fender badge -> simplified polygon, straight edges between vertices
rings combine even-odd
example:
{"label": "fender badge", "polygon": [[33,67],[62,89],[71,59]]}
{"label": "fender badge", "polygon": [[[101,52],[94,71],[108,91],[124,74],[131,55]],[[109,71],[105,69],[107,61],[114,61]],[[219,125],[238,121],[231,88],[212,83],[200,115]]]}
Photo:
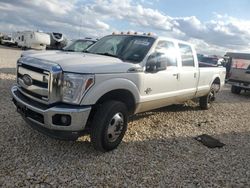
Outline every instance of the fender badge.
{"label": "fender badge", "polygon": [[148,94],[153,90],[151,88],[147,88],[144,92],[147,94]]}

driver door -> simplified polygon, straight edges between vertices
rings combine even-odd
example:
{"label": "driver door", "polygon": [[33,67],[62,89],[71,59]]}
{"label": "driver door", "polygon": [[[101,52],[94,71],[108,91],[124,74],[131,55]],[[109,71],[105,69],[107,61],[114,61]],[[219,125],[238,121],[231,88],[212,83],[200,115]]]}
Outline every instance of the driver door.
{"label": "driver door", "polygon": [[[165,70],[163,68],[158,71],[154,71],[146,69],[144,73],[144,80],[143,89],[141,94],[142,98],[142,102],[140,111],[146,111],[152,109],[159,108],[168,105],[176,103],[178,98],[177,96],[178,94],[179,71],[177,53],[176,45],[171,41],[167,41],[163,40],[158,42],[156,49],[156,53],[154,53],[155,58],[163,60],[164,61],[160,61],[161,66],[165,66]],[[160,62],[156,59],[157,63]],[[164,63],[164,65],[161,64]],[[146,66],[147,68],[147,63]]]}

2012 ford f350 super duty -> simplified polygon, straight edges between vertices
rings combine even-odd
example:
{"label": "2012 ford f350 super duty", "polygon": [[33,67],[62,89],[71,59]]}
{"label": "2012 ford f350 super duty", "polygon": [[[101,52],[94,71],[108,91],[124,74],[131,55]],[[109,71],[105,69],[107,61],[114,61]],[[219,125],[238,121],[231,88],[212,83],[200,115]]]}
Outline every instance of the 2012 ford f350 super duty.
{"label": "2012 ford f350 super duty", "polygon": [[194,98],[199,98],[201,109],[208,109],[215,98],[215,94],[223,86],[226,72],[223,67],[199,68],[196,52],[192,45],[182,41],[150,35],[128,34],[114,34],[103,37],[83,53],[54,51],[35,53],[21,57],[17,63],[17,84],[11,88],[14,103],[24,119],[34,128],[53,137],[67,139],[76,139],[86,132],[90,134],[91,141],[96,149],[103,151],[108,151],[117,147],[122,140],[127,129],[128,116],[134,114],[173,104],[181,103]]}

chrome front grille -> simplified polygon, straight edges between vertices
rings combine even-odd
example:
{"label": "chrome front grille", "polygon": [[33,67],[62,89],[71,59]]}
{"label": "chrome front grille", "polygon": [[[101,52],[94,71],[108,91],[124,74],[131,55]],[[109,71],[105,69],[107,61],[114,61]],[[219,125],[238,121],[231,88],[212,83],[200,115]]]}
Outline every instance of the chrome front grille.
{"label": "chrome front grille", "polygon": [[[18,83],[21,87],[25,91],[30,94],[34,93],[34,97],[35,96],[40,99],[46,101],[48,101],[49,97],[49,84],[50,74],[46,71],[41,72],[36,72],[32,70],[25,68],[21,66],[18,66],[18,74],[17,81]],[[29,75],[32,79],[32,85],[26,85],[24,80],[23,79],[24,75]]]}
{"label": "chrome front grille", "polygon": [[[19,90],[22,94],[32,99],[45,104],[49,104],[54,103],[59,101],[61,97],[61,90],[60,88],[62,72],[61,68],[58,65],[50,63],[49,64],[45,64],[42,62],[38,63],[35,59],[24,59],[21,63],[20,60],[17,64],[17,82]],[[28,83],[26,78],[30,78],[30,83],[29,81]]]}

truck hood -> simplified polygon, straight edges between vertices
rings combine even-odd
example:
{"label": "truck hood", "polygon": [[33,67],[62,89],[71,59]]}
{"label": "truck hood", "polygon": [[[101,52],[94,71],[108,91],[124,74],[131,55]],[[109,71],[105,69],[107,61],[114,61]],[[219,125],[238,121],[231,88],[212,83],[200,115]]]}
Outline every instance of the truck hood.
{"label": "truck hood", "polygon": [[127,72],[129,69],[132,70],[135,68],[139,68],[140,66],[141,65],[125,62],[117,58],[101,55],[84,53],[80,52],[75,52],[53,51],[45,51],[43,52],[25,54],[27,55],[23,58],[27,57],[30,59],[39,59],[39,61],[50,62],[60,65],[63,70],[64,71],[68,72],[83,73],[120,73]]}
{"label": "truck hood", "polygon": [[24,51],[21,53],[21,57],[24,57],[36,54],[45,54],[43,53],[48,54],[55,54],[57,52],[61,52],[58,50],[51,50],[47,51],[41,50],[26,50],[28,51]]}

